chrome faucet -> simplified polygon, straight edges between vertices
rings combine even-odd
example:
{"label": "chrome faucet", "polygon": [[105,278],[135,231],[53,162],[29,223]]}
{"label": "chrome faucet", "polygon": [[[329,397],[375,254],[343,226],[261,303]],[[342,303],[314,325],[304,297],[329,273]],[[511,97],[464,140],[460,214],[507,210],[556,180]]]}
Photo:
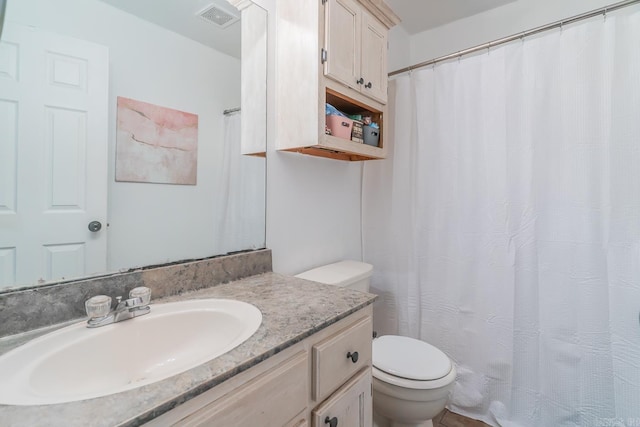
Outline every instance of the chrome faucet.
{"label": "chrome faucet", "polygon": [[121,296],[116,297],[117,305],[112,311],[111,308],[112,298],[105,295],[98,295],[91,298],[85,302],[85,307],[88,318],[87,325],[88,328],[94,328],[126,320],[147,314],[151,311],[149,306],[151,295],[150,289],[146,287],[137,287],[130,291],[128,299],[123,300]]}

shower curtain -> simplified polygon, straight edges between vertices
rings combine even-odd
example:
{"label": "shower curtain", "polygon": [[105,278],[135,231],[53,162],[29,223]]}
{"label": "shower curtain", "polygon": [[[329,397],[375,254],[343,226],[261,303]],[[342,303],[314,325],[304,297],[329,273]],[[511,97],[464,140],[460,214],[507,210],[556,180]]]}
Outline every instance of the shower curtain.
{"label": "shower curtain", "polygon": [[449,409],[496,426],[535,427],[640,426],[640,46],[640,7],[632,6],[610,14],[397,78],[391,84],[391,157],[385,162],[366,164],[363,185],[363,258],[374,265],[373,290],[381,296],[375,308],[374,327],[380,333],[397,333],[426,340],[451,356],[459,370]]}
{"label": "shower curtain", "polygon": [[221,201],[216,208],[217,221],[218,227],[213,235],[220,253],[227,253],[240,250],[265,248],[265,221],[266,163],[265,158],[241,155],[241,127],[241,112],[224,115],[224,139],[222,166],[218,172],[222,190],[222,195],[217,195],[215,199]]}

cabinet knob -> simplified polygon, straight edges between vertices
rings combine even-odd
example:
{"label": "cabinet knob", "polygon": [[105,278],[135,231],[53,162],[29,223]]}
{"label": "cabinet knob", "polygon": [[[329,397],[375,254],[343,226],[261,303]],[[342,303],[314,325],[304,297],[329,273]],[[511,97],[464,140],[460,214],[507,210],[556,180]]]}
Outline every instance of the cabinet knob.
{"label": "cabinet knob", "polygon": [[359,84],[364,84],[364,79],[361,77],[360,79],[356,80],[356,83]]}
{"label": "cabinet knob", "polygon": [[338,419],[337,417],[329,418],[328,415],[325,419],[325,424],[329,424],[329,427],[337,427],[338,425]]}
{"label": "cabinet knob", "polygon": [[350,352],[347,353],[347,358],[351,359],[352,362],[355,363],[358,361],[359,355],[357,351],[352,353]]}
{"label": "cabinet knob", "polygon": [[369,82],[365,85],[365,88],[369,88],[368,89],[372,88],[372,84],[373,83]]}

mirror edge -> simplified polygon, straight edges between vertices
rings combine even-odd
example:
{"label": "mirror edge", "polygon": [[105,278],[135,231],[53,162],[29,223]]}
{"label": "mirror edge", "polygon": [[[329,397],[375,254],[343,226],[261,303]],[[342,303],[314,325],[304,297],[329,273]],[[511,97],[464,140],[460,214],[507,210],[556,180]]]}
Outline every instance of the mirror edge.
{"label": "mirror edge", "polygon": [[2,36],[2,35],[5,18],[6,6],[6,4],[8,0],[0,0],[0,40]]}

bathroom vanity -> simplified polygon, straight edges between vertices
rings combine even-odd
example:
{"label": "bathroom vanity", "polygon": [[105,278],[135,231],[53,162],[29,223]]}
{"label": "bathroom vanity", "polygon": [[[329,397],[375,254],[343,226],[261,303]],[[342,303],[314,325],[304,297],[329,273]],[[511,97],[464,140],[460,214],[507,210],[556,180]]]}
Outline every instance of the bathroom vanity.
{"label": "bathroom vanity", "polygon": [[[152,301],[156,303],[205,298],[233,299],[250,303],[259,308],[263,316],[262,324],[251,338],[222,356],[167,379],[124,392],[93,399],[62,404],[31,406],[0,405],[0,422],[7,425],[52,426],[125,426],[144,425],[153,426],[182,425],[235,426],[331,426],[337,419],[340,425],[371,425],[371,348],[372,326],[371,319],[373,295],[271,273],[265,273],[229,283]],[[32,338],[34,334],[24,334],[18,337],[7,337],[0,340],[0,354]],[[160,330],[157,339],[164,339]]]}

